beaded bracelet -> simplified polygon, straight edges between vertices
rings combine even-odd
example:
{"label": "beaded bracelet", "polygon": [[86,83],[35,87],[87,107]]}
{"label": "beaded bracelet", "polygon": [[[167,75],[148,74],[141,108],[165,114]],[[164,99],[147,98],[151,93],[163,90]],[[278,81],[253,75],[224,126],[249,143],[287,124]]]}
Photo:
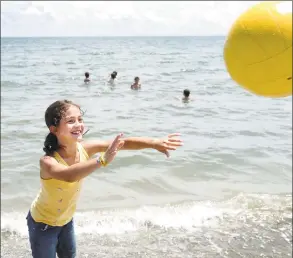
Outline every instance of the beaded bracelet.
{"label": "beaded bracelet", "polygon": [[103,153],[97,158],[97,162],[101,164],[101,166],[105,167],[109,164],[105,161],[104,157],[104,153]]}

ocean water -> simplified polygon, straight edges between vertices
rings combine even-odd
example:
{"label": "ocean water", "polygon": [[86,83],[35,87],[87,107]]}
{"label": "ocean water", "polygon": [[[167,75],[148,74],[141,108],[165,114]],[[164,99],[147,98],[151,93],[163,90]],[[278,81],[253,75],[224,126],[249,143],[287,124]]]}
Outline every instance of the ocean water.
{"label": "ocean water", "polygon": [[[1,38],[1,257],[10,258],[31,257],[25,217],[40,187],[38,162],[42,152],[43,143],[48,130],[43,119],[46,107],[57,99],[70,99],[80,104],[85,112],[85,122],[90,131],[85,135],[86,139],[112,139],[121,131],[127,136],[164,137],[173,132],[181,132],[184,145],[167,158],[156,150],[121,151],[113,163],[102,171],[95,172],[85,180],[75,219],[78,253],[78,257],[137,258],[154,257],[179,258],[234,257],[269,257],[280,258],[291,257],[292,247],[292,98],[274,99],[264,98],[250,94],[235,84],[229,77],[224,66],[222,52],[225,38],[221,37],[154,37],[126,38]],[[141,78],[142,87],[141,91],[130,91],[130,85],[136,75]],[[118,72],[118,82],[111,86],[106,83],[107,77],[114,69]],[[184,88],[190,88],[192,101],[183,104],[180,99]],[[82,82],[85,70],[90,72],[92,81],[88,86]]]}

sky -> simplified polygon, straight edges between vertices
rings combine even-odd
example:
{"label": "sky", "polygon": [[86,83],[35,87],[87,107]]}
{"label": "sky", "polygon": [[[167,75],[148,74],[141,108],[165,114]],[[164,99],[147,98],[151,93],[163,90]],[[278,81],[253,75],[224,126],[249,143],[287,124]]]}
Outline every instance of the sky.
{"label": "sky", "polygon": [[79,36],[195,36],[226,35],[235,19],[250,6],[260,1],[158,1],[51,1],[1,1],[1,37],[10,37]]}

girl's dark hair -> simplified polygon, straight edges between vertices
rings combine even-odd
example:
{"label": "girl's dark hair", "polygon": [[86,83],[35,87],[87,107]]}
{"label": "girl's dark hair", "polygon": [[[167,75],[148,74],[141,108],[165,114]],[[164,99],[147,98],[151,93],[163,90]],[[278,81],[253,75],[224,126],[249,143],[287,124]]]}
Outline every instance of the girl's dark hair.
{"label": "girl's dark hair", "polygon": [[[55,127],[59,126],[61,120],[70,106],[74,105],[80,109],[79,105],[75,104],[71,101],[67,100],[60,100],[62,101],[57,101],[51,104],[47,109],[45,113],[45,121],[48,128],[51,126],[55,126]],[[44,147],[43,149],[47,156],[52,156],[54,152],[58,150],[60,147],[56,135],[50,132],[47,136],[44,143]]]}

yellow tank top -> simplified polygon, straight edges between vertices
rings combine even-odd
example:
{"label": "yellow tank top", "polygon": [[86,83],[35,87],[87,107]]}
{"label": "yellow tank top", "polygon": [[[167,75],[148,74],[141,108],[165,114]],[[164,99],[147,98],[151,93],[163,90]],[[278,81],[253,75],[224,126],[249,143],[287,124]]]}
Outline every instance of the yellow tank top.
{"label": "yellow tank top", "polygon": [[[51,226],[62,226],[70,222],[73,216],[76,209],[76,203],[79,196],[82,180],[75,182],[67,182],[55,179],[49,179],[47,180],[41,179],[41,188],[39,193],[33,202],[30,210],[33,218],[36,222],[41,222],[47,224]],[[77,143],[77,147],[79,152],[80,158],[80,162],[85,161],[89,159],[89,157],[82,145],[79,143]],[[54,157],[58,162],[66,166],[68,166],[67,164],[57,152],[55,152]]]}

